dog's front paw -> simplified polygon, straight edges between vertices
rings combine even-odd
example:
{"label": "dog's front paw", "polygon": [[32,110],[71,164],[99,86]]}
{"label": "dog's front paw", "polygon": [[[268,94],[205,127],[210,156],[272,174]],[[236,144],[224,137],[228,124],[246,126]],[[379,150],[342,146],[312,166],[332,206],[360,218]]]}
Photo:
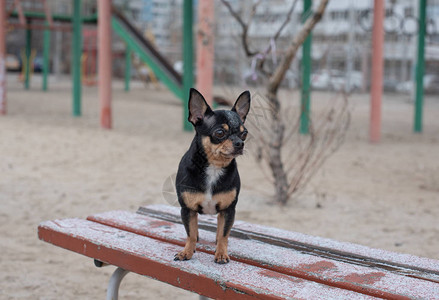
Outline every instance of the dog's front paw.
{"label": "dog's front paw", "polygon": [[178,253],[174,256],[174,261],[181,261],[190,260],[192,258],[193,254],[196,251],[187,251],[185,248],[184,250]]}
{"label": "dog's front paw", "polygon": [[230,260],[230,258],[226,252],[220,251],[216,251],[214,261],[219,264],[225,264],[229,262]]}

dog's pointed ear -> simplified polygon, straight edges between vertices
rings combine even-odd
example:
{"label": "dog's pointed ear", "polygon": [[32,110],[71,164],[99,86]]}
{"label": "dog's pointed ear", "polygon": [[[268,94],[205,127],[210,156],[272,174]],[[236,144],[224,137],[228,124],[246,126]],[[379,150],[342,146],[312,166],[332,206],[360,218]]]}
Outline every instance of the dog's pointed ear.
{"label": "dog's pointed ear", "polygon": [[249,91],[244,91],[238,98],[235,103],[232,109],[232,111],[236,112],[239,116],[242,122],[244,123],[248,113],[250,109],[251,96]]}
{"label": "dog's pointed ear", "polygon": [[189,110],[189,114],[188,121],[192,123],[194,126],[198,124],[203,120],[205,116],[211,113],[212,113],[212,111],[210,107],[205,100],[201,93],[197,90],[193,88],[190,89],[189,104],[188,102]]}

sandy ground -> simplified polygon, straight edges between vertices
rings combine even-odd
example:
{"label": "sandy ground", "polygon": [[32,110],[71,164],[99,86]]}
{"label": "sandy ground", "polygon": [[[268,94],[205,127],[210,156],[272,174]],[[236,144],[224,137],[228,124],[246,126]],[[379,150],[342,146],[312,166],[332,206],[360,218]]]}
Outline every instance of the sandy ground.
{"label": "sandy ground", "polygon": [[[193,134],[181,132],[181,108],[176,98],[169,92],[134,84],[131,93],[123,92],[121,83],[114,83],[114,130],[108,131],[99,128],[97,91],[95,87],[83,87],[83,117],[75,118],[70,115],[71,99],[69,81],[51,78],[51,92],[39,91],[39,77],[35,77],[30,91],[24,91],[14,76],[8,76],[8,115],[0,117],[0,270],[0,299],[102,299],[113,267],[97,269],[89,259],[37,240],[37,226],[41,221],[58,218],[85,217],[92,213],[119,209],[135,211],[139,206],[154,203],[167,203],[162,194],[163,182],[175,172],[180,158],[189,145]],[[383,132],[381,144],[368,143],[369,95],[356,95],[350,98],[353,108],[352,123],[346,141],[339,151],[333,155],[316,175],[300,197],[281,208],[270,203],[272,188],[249,154],[238,159],[243,185],[237,215],[238,219],[385,249],[439,259],[439,117],[439,97],[427,97],[425,105],[424,134],[412,134],[413,106],[404,95],[385,95],[383,101]],[[195,299],[196,295],[130,273],[121,285],[121,299]],[[313,93],[314,99],[325,98],[324,93]]]}

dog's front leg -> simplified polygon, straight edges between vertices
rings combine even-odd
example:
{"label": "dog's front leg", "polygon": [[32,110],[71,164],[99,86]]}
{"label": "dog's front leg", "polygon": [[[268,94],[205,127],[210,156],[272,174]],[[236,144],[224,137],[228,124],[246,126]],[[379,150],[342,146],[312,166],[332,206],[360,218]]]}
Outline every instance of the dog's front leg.
{"label": "dog's front leg", "polygon": [[217,218],[217,243],[215,255],[215,262],[220,264],[224,264],[230,261],[228,254],[228,238],[232,227],[234,222],[235,212],[235,207],[229,208],[223,211],[220,211]]}
{"label": "dog's front leg", "polygon": [[181,211],[182,222],[183,222],[187,235],[186,243],[184,249],[180,252],[176,254],[174,260],[187,260],[191,259],[195,251],[198,237],[198,213],[187,208],[182,208]]}

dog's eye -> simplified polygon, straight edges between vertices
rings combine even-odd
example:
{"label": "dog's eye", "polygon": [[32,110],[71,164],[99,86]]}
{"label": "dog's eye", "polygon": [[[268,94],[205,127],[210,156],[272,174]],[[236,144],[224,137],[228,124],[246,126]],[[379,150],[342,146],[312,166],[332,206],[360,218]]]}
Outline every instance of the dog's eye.
{"label": "dog's eye", "polygon": [[241,140],[243,140],[244,141],[247,137],[247,132],[242,132],[240,136]]}
{"label": "dog's eye", "polygon": [[220,129],[216,130],[214,134],[216,138],[223,138],[225,135],[225,131],[223,129]]}

